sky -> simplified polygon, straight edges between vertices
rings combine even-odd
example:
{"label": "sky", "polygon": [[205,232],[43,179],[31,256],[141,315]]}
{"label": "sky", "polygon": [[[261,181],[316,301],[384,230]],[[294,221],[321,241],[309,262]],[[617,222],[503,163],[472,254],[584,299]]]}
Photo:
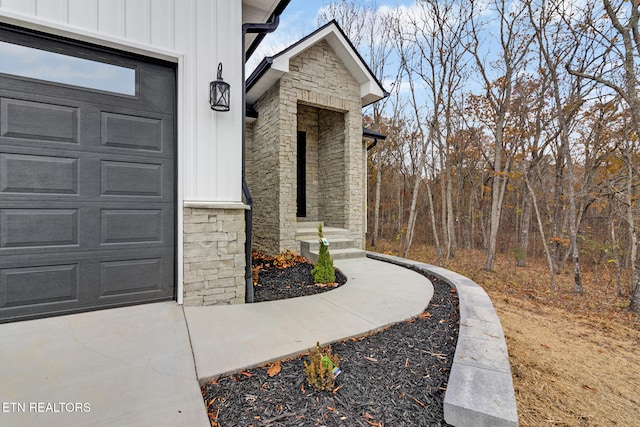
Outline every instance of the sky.
{"label": "sky", "polygon": [[[268,34],[250,59],[247,64],[247,76],[264,57],[273,55],[284,49],[312,32],[325,22],[318,23],[318,19],[319,13],[323,7],[331,2],[331,0],[291,0],[289,4],[281,16],[279,27],[274,33]],[[370,3],[374,5],[378,8],[383,7],[395,8],[399,5],[407,5],[415,2],[412,0],[361,0],[362,3]]]}
{"label": "sky", "polygon": [[316,20],[319,12],[326,0],[291,0],[288,6],[280,17],[280,23],[277,30],[265,37],[255,53],[251,57],[247,64],[247,76],[251,72],[260,61],[266,56],[270,56],[282,50],[295,42],[304,36],[310,33],[318,27]]}

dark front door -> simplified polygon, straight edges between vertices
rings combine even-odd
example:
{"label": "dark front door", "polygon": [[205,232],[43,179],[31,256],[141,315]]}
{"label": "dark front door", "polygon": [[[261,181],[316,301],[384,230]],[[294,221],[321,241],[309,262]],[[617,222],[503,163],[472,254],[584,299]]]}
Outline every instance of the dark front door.
{"label": "dark front door", "polygon": [[29,67],[0,69],[0,322],[174,298],[175,180],[175,69],[173,65],[121,54],[90,46],[0,28],[0,41],[19,57],[43,57],[52,70],[40,75]]}
{"label": "dark front door", "polygon": [[302,131],[298,131],[297,134],[297,217],[306,217],[306,132]]}

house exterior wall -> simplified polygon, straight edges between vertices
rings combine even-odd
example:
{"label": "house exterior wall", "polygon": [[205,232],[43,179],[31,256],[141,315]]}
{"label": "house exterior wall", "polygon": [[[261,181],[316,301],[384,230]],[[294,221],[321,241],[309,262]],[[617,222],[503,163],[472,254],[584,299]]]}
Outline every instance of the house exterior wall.
{"label": "house exterior wall", "polygon": [[[229,210],[237,209],[235,216],[241,219],[245,207],[242,203],[241,168],[242,150],[242,73],[243,61],[241,36],[242,14],[242,2],[222,0],[0,0],[0,22],[177,63],[177,138],[178,168],[177,179],[177,259],[178,301],[196,302],[190,291],[183,294],[183,277],[187,276],[189,260],[186,254],[189,250],[192,236],[186,230],[186,215],[190,209],[182,209],[190,202],[198,203],[198,206],[227,214]],[[221,113],[212,111],[209,106],[209,82],[215,79],[218,63],[223,63],[223,79],[231,85],[231,107],[229,112]],[[224,294],[229,294],[228,302],[239,302],[239,295],[231,296],[225,281],[221,284]],[[244,273],[236,266],[236,278],[244,277]],[[202,303],[215,300],[203,296]],[[210,262],[219,261],[213,253]],[[232,236],[227,236],[228,242],[233,242]],[[214,273],[208,272],[206,277],[213,277]],[[206,286],[213,286],[212,280]]]}
{"label": "house exterior wall", "polygon": [[253,248],[273,254],[280,252],[280,232],[279,203],[281,195],[280,190],[280,166],[281,162],[279,150],[280,109],[279,100],[279,85],[275,84],[254,106],[259,113],[258,119],[250,125],[251,129],[247,135],[247,159],[246,168],[247,180],[253,196]]}

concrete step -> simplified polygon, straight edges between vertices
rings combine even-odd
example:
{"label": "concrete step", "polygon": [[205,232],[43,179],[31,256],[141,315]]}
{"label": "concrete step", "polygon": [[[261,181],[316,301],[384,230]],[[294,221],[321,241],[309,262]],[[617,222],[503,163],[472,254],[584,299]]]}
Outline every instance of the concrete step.
{"label": "concrete step", "polygon": [[[346,249],[354,247],[354,243],[353,239],[346,238],[342,237],[335,238],[331,237],[325,237],[329,243],[329,250],[331,251],[335,249]],[[314,239],[304,240],[300,241],[301,245],[301,251],[304,252],[305,250],[310,251],[319,251],[320,243],[318,239]]]}
{"label": "concrete step", "polygon": [[[303,228],[299,226],[297,227],[295,239],[300,241],[305,240],[311,240],[318,239],[318,231],[317,227],[307,227]],[[329,239],[343,238],[349,235],[349,231],[345,229],[341,228],[331,227],[323,227],[323,234],[325,238]]]}
{"label": "concrete step", "polygon": [[319,225],[322,224],[324,228],[324,221],[297,221],[297,227],[300,228],[312,228],[316,230],[317,231]]}
{"label": "concrete step", "polygon": [[[366,256],[366,251],[359,249],[354,248],[338,249],[332,250],[330,247],[329,251],[331,258],[334,260],[344,259],[361,258]],[[319,251],[309,251],[306,255],[303,251],[303,256],[308,259],[314,263],[316,263],[318,259],[319,255]]]}

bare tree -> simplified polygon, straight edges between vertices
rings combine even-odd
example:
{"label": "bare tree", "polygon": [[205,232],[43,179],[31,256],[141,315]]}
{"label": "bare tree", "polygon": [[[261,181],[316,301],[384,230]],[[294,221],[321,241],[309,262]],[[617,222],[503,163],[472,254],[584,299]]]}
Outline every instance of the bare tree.
{"label": "bare tree", "polygon": [[[633,1],[589,0],[579,8],[564,16],[564,20],[571,32],[575,48],[572,59],[567,63],[567,69],[572,75],[593,81],[619,95],[627,105],[632,121],[632,128],[636,136],[640,138],[640,99],[637,72],[640,55],[640,3]],[[630,296],[630,310],[640,313],[640,259],[638,259],[636,250],[636,256],[632,261],[635,265]],[[631,224],[634,234],[636,228]],[[635,246],[639,245],[636,239]]]}
{"label": "bare tree", "polygon": [[579,257],[578,230],[578,224],[575,187],[576,183],[574,165],[570,144],[571,122],[576,116],[583,101],[582,85],[581,80],[561,74],[563,70],[561,66],[567,59],[572,51],[572,44],[566,42],[560,34],[559,29],[555,23],[559,22],[559,17],[566,15],[567,11],[559,8],[564,3],[556,4],[551,1],[541,0],[536,3],[537,8],[534,10],[531,3],[528,4],[529,17],[531,24],[534,29],[539,50],[544,60],[550,80],[554,105],[555,118],[559,130],[560,152],[566,168],[567,188],[569,209],[568,214],[569,235],[574,277],[574,292],[579,293],[584,293]]}
{"label": "bare tree", "polygon": [[[467,49],[474,57],[477,70],[486,93],[486,98],[493,115],[493,125],[491,129],[494,140],[494,147],[491,160],[492,178],[491,204],[488,247],[485,270],[493,271],[496,254],[497,239],[500,223],[504,197],[511,160],[507,152],[511,148],[505,138],[508,116],[514,83],[518,72],[526,68],[530,45],[534,37],[527,24],[525,8],[518,5],[519,1],[493,0],[488,3],[488,11],[481,10],[481,1],[471,0],[468,15],[470,41],[467,45]],[[485,48],[482,42],[487,33],[481,34],[487,18],[486,11],[498,21],[499,31],[493,43],[497,49],[492,53],[498,58],[490,61],[486,59]]]}

